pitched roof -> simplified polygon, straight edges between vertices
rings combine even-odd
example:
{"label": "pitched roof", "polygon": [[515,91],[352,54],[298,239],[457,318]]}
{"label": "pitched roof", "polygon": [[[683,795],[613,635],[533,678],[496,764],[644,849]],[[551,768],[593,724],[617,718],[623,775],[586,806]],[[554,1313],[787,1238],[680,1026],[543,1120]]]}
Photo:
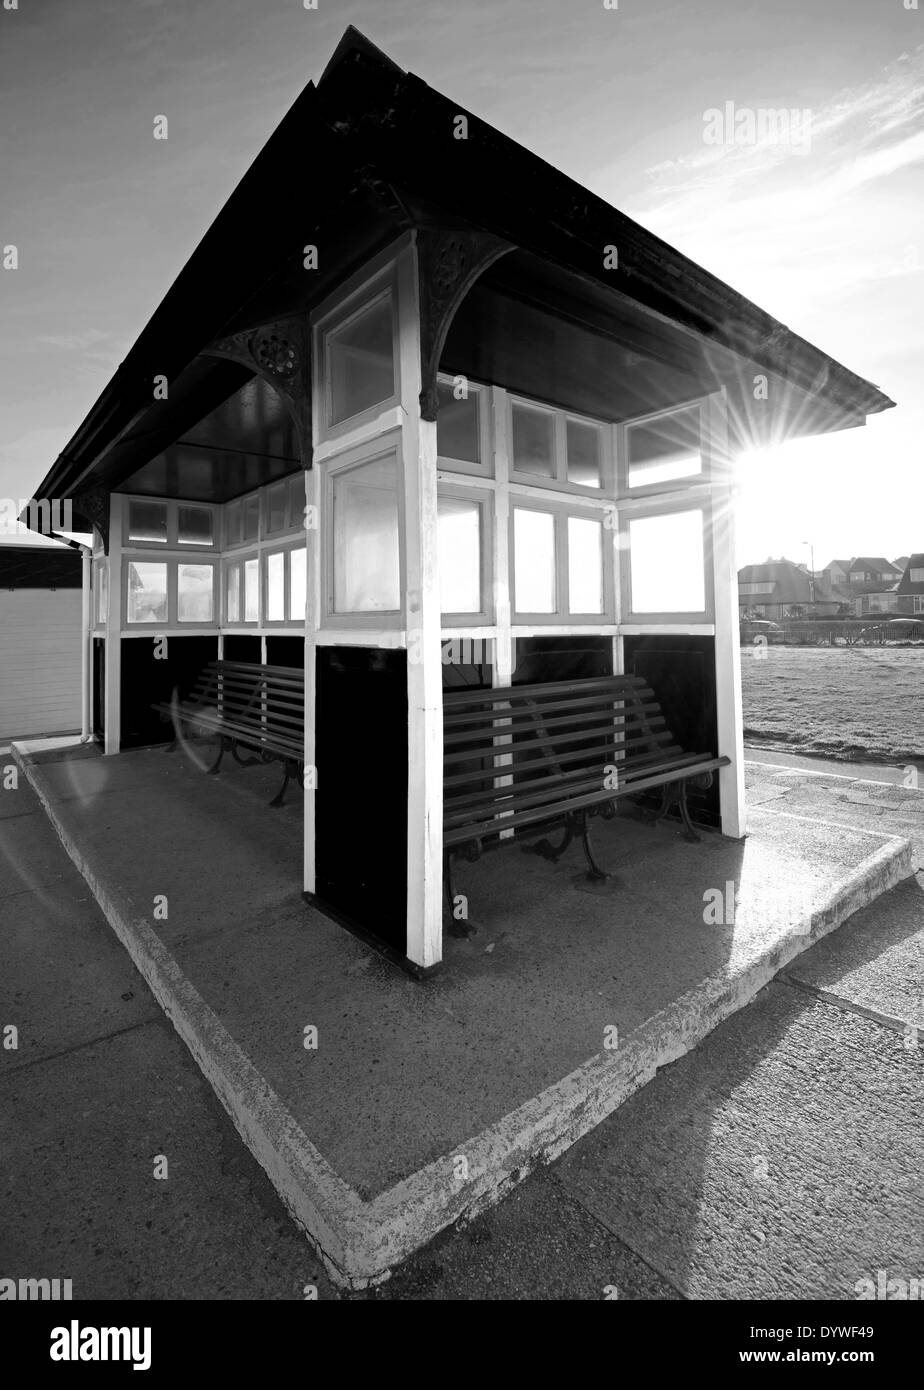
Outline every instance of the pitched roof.
{"label": "pitched roof", "polygon": [[810,603],[814,589],[814,602],[833,602],[836,597],[826,580],[816,577],[813,582],[811,576],[803,569],[791,561],[784,559],[770,563],[746,566],[738,571],[739,586],[743,584],[772,582],[774,586],[772,594],[765,596],[771,601],[777,603]]}
{"label": "pitched roof", "polygon": [[917,553],[910,556],[898,587],[898,594],[924,594],[924,581],[911,581],[911,570],[924,570],[924,553]]}
{"label": "pitched roof", "polygon": [[50,546],[2,544],[0,548],[0,590],[21,589],[82,588],[82,565],[80,553],[64,546]]}
{"label": "pitched roof", "polygon": [[[805,406],[790,411],[789,425],[803,433],[853,427],[894,404],[883,393],[597,196],[392,62],[352,26],[346,31],[317,84],[308,83],[232,193],[116,372],[39,487],[38,495],[65,499],[95,486],[112,489],[166,447],[203,414],[241,388],[251,375],[241,367],[200,356],[215,340],[312,307],[368,256],[380,229],[368,230],[371,200],[400,222],[412,207],[435,209],[441,226],[472,226],[592,284],[615,314],[628,301],[705,341],[711,352],[726,353],[778,376]],[[304,247],[321,229],[330,233],[330,265],[311,280],[304,275]],[[170,380],[170,402],[152,402],[151,381],[159,374]],[[447,135],[462,114],[468,121],[468,139],[455,141],[447,159]],[[612,243],[619,247],[619,269],[604,267],[599,247]],[[292,170],[303,166],[310,150],[311,178],[293,179]]]}
{"label": "pitched roof", "polygon": [[855,571],[860,569],[873,571],[888,575],[890,572],[899,575],[902,571],[884,557],[856,556],[851,562],[850,568]]}

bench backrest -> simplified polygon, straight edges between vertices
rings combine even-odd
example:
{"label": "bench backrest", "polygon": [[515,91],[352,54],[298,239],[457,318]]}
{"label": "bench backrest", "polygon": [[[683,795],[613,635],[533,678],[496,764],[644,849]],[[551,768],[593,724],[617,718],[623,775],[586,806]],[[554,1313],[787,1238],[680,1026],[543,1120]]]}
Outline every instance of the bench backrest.
{"label": "bench backrest", "polygon": [[604,794],[606,777],[610,788],[623,788],[666,768],[688,765],[703,755],[686,753],[674,739],[653,692],[641,677],[623,675],[474,691],[462,689],[444,693],[444,821],[447,831],[501,810],[506,814],[530,811],[529,820],[540,813],[536,808],[550,801]]}

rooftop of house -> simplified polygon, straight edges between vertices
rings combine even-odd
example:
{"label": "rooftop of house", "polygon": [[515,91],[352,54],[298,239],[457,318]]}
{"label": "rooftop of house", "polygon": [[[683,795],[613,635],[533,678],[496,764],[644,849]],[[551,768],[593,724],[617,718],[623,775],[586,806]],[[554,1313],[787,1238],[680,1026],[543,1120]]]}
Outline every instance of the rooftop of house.
{"label": "rooftop of house", "polygon": [[836,597],[825,580],[817,577],[813,579],[805,569],[791,561],[784,559],[763,564],[746,566],[738,571],[738,584],[771,583],[775,586],[771,594],[766,596],[774,602],[783,603],[807,603],[812,601],[819,602],[832,602]]}
{"label": "rooftop of house", "polygon": [[915,553],[910,556],[902,577],[898,585],[898,593],[903,594],[924,594],[924,581],[911,579],[912,571],[920,571],[924,574],[924,553]]}
{"label": "rooftop of house", "polygon": [[850,572],[861,571],[887,575],[893,574],[900,577],[901,569],[884,557],[856,556],[850,563]]}
{"label": "rooftop of house", "polygon": [[0,590],[25,589],[82,588],[82,570],[81,557],[78,551],[64,546],[50,546],[3,544],[0,548]]}
{"label": "rooftop of house", "polygon": [[[755,369],[770,374],[782,426],[791,433],[812,434],[856,426],[894,404],[887,396],[591,192],[397,65],[350,26],[316,84],[309,82],[240,181],[91,410],[44,479],[37,495],[74,499],[79,530],[106,496],[228,403],[237,402],[248,384],[265,385],[249,368],[208,352],[215,343],[286,317],[303,316],[404,231],[419,229],[498,238],[509,247],[476,288],[493,277],[510,299],[531,294],[542,309],[583,325],[603,352],[632,347],[641,384],[651,376],[637,344],[678,355],[687,379],[729,392],[731,422],[742,419],[756,440],[776,422],[746,409]],[[323,246],[318,269],[305,273],[305,244]],[[632,371],[632,360],[611,373],[616,393]],[[170,399],[153,399],[152,382],[166,375]],[[211,485],[232,496],[230,481],[216,473]],[[310,152],[311,178],[292,177]],[[618,264],[607,266],[601,248],[618,248]],[[467,139],[454,138],[461,116],[467,121]],[[577,392],[587,372],[567,384]],[[284,467],[297,470],[300,461],[286,457]]]}

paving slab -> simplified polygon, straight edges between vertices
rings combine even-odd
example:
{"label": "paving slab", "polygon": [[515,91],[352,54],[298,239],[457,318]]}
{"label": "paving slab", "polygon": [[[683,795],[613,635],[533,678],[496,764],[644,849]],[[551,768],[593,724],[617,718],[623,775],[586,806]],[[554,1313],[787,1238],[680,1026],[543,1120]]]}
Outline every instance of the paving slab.
{"label": "paving slab", "polygon": [[791,963],[784,973],[786,979],[818,992],[822,997],[865,1013],[904,1032],[908,1027],[920,1030],[921,1044],[924,1048],[924,888],[917,878],[910,878],[850,918],[834,939],[826,938]]}
{"label": "paving slab", "polygon": [[394,1273],[389,1281],[359,1297],[393,1301],[471,1301],[499,1300],[561,1301],[584,1300],[658,1301],[679,1299],[682,1295],[578,1203],[549,1172],[533,1174],[503,1202],[461,1229],[445,1232]]}
{"label": "paving slab", "polygon": [[881,1270],[907,1279],[924,1273],[924,1214],[921,1154],[924,1143],[924,1048],[907,1050],[900,1035],[867,1019],[839,1011],[784,984],[772,984],[746,1012],[729,1019],[695,1051],[656,1078],[560,1160],[554,1173],[567,1192],[684,1296],[695,1299],[857,1299],[856,1282]]}
{"label": "paving slab", "polygon": [[267,1178],[243,1148],[207,1085],[163,1016],[15,1073],[0,1074],[0,1204],[0,1267],[7,1276],[72,1279],[74,1299],[304,1299],[307,1284],[322,1298],[337,1297],[320,1263],[279,1202]]}
{"label": "paving slab", "polygon": [[96,902],[81,875],[65,860],[66,874],[46,891],[21,893],[0,901],[0,1022],[17,1026],[18,1048],[0,1051],[0,1077],[40,1060],[69,1051],[105,1033],[115,1033],[160,1016],[142,978],[101,917]]}

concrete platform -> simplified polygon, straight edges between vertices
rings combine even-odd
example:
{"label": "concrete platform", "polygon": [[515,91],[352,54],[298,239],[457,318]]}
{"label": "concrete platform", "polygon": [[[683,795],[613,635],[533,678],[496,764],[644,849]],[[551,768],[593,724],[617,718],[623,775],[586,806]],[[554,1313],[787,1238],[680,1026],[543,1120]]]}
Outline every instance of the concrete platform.
{"label": "concrete platform", "polygon": [[[581,856],[574,850],[556,866],[509,847],[459,871],[458,891],[465,892],[482,931],[471,942],[449,941],[444,972],[423,983],[412,982],[300,899],[300,808],[268,809],[276,770],[236,770],[218,780],[205,778],[180,756],[151,750],[103,760],[88,750],[15,753],[113,927],[299,1224],[312,1238],[335,1279],[358,1288],[376,1281],[445,1226],[483,1210],[538,1165],[563,1152],[646,1082],[749,1000],[800,952],[913,870],[908,840],[874,831],[778,811],[771,799],[753,811],[750,837],[738,843],[709,835],[702,845],[687,845],[673,827],[649,828],[626,816],[600,829],[599,855],[620,881],[595,891],[580,877]],[[706,907],[733,884],[734,920],[715,921]],[[317,1049],[303,1046],[307,1027],[318,1029]],[[155,918],[155,899],[167,898],[167,920]],[[7,853],[15,871],[15,840]]]}

